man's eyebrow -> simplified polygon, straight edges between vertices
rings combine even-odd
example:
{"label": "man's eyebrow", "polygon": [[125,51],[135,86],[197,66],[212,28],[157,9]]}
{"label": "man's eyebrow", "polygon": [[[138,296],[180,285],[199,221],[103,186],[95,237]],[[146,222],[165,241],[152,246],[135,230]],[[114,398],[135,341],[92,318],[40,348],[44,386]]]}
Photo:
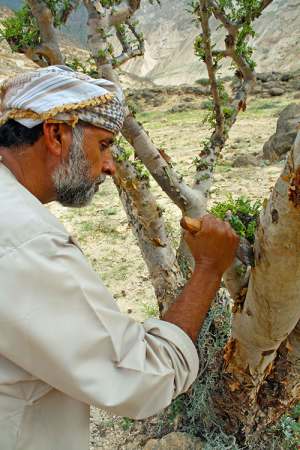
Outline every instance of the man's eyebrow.
{"label": "man's eyebrow", "polygon": [[102,139],[101,142],[104,142],[110,145],[114,144],[115,142],[115,138],[105,138],[107,139]]}

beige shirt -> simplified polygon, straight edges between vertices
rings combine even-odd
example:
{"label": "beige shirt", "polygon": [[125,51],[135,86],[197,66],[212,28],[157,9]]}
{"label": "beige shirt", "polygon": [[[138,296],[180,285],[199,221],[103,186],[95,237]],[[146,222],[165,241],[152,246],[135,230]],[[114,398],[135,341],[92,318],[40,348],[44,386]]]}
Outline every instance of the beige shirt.
{"label": "beige shirt", "polygon": [[174,325],[155,319],[146,320],[144,324],[138,323],[128,316],[121,314],[116,303],[97,275],[93,272],[82,253],[65,229],[47,209],[19,183],[4,165],[0,163],[0,450],[87,450],[89,438],[89,405],[94,405],[118,415],[142,418],[155,414],[169,404],[174,397],[187,390],[196,377],[198,366],[198,357],[193,343],[183,331]]}

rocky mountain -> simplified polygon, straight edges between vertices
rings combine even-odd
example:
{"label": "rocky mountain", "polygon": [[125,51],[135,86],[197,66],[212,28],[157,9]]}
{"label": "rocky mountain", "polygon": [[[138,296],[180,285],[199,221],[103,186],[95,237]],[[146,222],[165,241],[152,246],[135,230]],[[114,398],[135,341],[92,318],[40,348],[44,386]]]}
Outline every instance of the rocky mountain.
{"label": "rocky mountain", "polygon": [[[206,75],[206,70],[203,64],[198,61],[194,54],[193,47],[193,41],[199,30],[193,22],[192,17],[186,10],[189,2],[185,0],[161,0],[161,7],[144,4],[138,15],[146,38],[146,54],[144,60],[130,62],[126,69],[148,77],[158,84],[174,84],[194,81]],[[255,24],[257,35],[253,42],[255,50],[254,57],[257,63],[257,72],[296,70],[300,68],[299,54],[300,50],[300,0],[274,0]],[[217,25],[213,24],[214,31],[217,41],[217,48],[222,44],[223,36],[221,31],[215,31]]]}
{"label": "rocky mountain", "polygon": [[[142,2],[142,7],[137,16],[140,22],[140,28],[144,31],[146,46],[145,58],[139,58],[126,64],[124,70],[140,77],[144,77],[157,84],[164,85],[190,83],[206,75],[206,70],[203,64],[195,57],[193,49],[193,41],[199,30],[194,22],[191,14],[187,11],[189,0],[161,0],[161,6],[150,5],[147,1]],[[255,24],[257,35],[253,41],[255,51],[254,58],[257,63],[257,72],[286,71],[294,71],[300,68],[300,0],[274,0]],[[64,30],[80,47],[85,47],[86,35],[85,28],[86,16],[83,8],[71,15]],[[0,0],[0,5],[4,4],[12,8],[16,8],[21,4],[21,0]],[[223,36],[221,31],[216,31],[216,23],[211,24],[219,47],[222,43]],[[224,74],[229,69],[224,64]]]}

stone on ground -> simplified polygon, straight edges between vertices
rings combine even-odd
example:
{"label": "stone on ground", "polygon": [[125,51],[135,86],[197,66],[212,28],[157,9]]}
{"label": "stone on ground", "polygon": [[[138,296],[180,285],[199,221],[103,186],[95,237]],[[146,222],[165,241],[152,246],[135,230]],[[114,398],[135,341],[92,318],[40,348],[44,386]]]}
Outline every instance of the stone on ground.
{"label": "stone on ground", "polygon": [[165,436],[161,439],[152,439],[148,441],[143,450],[203,450],[203,445],[202,441],[198,438],[191,436],[186,433],[174,432]]}
{"label": "stone on ground", "polygon": [[296,137],[297,131],[299,127],[300,121],[300,104],[292,103],[285,108],[280,114],[277,124],[276,133],[264,144],[263,151],[264,159],[267,159],[271,161],[275,161],[283,158],[285,154],[289,151]]}

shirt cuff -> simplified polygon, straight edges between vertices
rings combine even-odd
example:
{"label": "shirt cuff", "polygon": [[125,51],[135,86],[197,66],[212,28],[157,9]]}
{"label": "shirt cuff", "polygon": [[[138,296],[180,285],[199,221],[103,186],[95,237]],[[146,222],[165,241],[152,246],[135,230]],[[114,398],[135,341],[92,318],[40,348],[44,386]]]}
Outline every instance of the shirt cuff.
{"label": "shirt cuff", "polygon": [[190,376],[189,378],[190,384],[194,382],[198,373],[199,369],[199,359],[196,348],[193,342],[187,334],[180,328],[176,325],[172,323],[154,318],[150,318],[145,321],[143,325],[146,332],[160,337],[174,344],[180,350],[184,357],[190,370]]}

